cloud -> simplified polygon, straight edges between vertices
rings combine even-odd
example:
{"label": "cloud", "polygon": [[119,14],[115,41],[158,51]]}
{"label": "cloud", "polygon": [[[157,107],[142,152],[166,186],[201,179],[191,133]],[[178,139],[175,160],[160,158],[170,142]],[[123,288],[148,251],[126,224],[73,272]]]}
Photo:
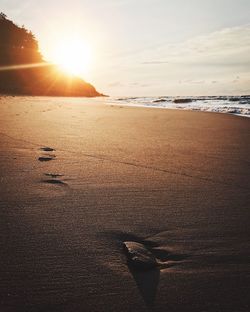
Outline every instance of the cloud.
{"label": "cloud", "polygon": [[167,61],[145,61],[140,64],[151,65],[166,64],[169,62]]}
{"label": "cloud", "polygon": [[246,25],[224,29],[202,36],[196,37],[182,43],[164,46],[159,51],[161,55],[165,52],[164,58],[167,58],[170,63],[179,63],[184,64],[210,66],[225,66],[238,67],[247,66],[250,70],[250,24]]}
{"label": "cloud", "polygon": [[118,82],[112,82],[107,85],[110,87],[122,87],[122,83],[117,81]]}
{"label": "cloud", "polygon": [[[123,81],[122,90],[129,93],[132,90],[133,95],[171,94],[189,95],[202,94],[206,95],[210,94],[245,94],[250,93],[250,24],[234,27],[226,28],[207,34],[201,36],[197,36],[185,41],[173,44],[163,44],[130,54],[120,62],[120,67],[123,73]],[[114,82],[117,73],[114,70]],[[133,84],[134,80],[138,82],[138,85]]]}
{"label": "cloud", "polygon": [[203,80],[194,80],[189,79],[185,80],[180,80],[179,82],[180,84],[184,83],[185,85],[185,83],[190,84],[203,84],[206,82]]}

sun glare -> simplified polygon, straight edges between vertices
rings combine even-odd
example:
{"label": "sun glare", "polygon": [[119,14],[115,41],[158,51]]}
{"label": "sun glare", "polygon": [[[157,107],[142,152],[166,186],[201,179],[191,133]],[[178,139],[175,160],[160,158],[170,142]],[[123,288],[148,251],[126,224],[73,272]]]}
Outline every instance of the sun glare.
{"label": "sun glare", "polygon": [[85,42],[79,39],[70,39],[68,40],[64,40],[56,45],[54,52],[54,62],[60,66],[64,70],[69,74],[81,76],[86,74],[88,71],[91,59],[91,55],[90,48]]}

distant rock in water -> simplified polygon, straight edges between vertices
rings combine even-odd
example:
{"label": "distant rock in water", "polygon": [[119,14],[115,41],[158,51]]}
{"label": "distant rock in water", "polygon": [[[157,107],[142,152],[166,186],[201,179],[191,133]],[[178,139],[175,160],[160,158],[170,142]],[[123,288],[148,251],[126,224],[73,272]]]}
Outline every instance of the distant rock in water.
{"label": "distant rock in water", "polygon": [[168,100],[164,99],[161,98],[161,99],[154,100],[153,102],[155,103],[166,102]]}
{"label": "distant rock in water", "polygon": [[133,266],[135,268],[141,270],[146,270],[155,268],[157,265],[157,261],[154,255],[142,244],[137,242],[129,241],[128,242],[124,242],[124,248],[127,255],[129,264]]}
{"label": "distant rock in water", "polygon": [[68,75],[61,70],[55,65],[45,62],[39,51],[38,43],[34,35],[23,27],[19,27],[9,20],[7,18],[5,14],[0,13],[0,93],[4,94],[27,95],[62,96],[79,96],[88,97],[103,96],[90,84],[78,77],[74,76]]}
{"label": "distant rock in water", "polygon": [[241,100],[241,98],[239,97],[233,97],[229,98],[229,101],[232,102],[237,102]]}
{"label": "distant rock in water", "polygon": [[184,103],[191,103],[192,101],[192,99],[185,98],[181,99],[183,98],[178,99],[180,98],[176,99],[174,99],[173,102],[177,104]]}

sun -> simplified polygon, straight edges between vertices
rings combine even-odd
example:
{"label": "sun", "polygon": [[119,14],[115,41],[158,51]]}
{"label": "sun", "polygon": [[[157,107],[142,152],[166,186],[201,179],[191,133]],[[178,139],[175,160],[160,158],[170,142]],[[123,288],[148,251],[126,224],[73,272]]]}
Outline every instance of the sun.
{"label": "sun", "polygon": [[81,76],[85,75],[88,71],[91,60],[91,53],[90,48],[88,44],[82,40],[77,38],[73,38],[71,39],[63,40],[56,45],[54,51],[54,56],[53,58],[55,63],[60,66],[63,70],[70,74],[74,75]]}

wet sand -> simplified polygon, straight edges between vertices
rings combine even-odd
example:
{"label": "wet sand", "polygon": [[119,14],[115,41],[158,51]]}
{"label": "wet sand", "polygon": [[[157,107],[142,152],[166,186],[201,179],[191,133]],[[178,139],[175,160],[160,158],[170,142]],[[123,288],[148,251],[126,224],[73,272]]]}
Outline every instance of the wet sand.
{"label": "wet sand", "polygon": [[[0,262],[0,310],[4,312],[21,311],[77,311],[198,311],[249,311],[250,263],[250,194],[250,119],[221,114],[104,105],[95,100],[25,97],[1,97],[0,102],[0,214],[1,253]],[[122,245],[123,241],[135,241],[143,244],[166,264],[162,267],[144,272],[128,267]]]}

